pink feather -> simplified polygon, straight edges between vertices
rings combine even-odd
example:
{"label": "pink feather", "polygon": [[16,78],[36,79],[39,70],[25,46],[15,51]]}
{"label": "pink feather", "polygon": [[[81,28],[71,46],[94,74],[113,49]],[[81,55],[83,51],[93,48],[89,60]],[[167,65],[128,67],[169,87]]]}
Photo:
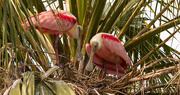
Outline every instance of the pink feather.
{"label": "pink feather", "polygon": [[[31,19],[36,28],[36,29],[40,29],[38,25],[38,24],[39,23],[43,33],[52,34],[63,34],[63,32],[65,32],[72,28],[76,23],[77,22],[76,17],[74,17],[71,13],[61,10],[53,10],[55,14],[55,15],[53,14],[51,10],[49,11],[41,12],[40,14],[36,15],[37,19],[36,21],[35,17],[33,16],[31,16]],[[30,25],[27,19],[25,19],[25,21],[28,27],[30,27]],[[37,20],[39,21],[37,23]]]}
{"label": "pink feather", "polygon": [[[110,74],[115,74],[115,75],[117,74],[116,69],[116,64],[115,57],[116,57],[118,65],[119,65],[118,68],[119,72],[118,70],[118,75],[120,76],[124,74],[125,74],[125,70],[127,69],[127,64],[125,63],[129,63],[129,64],[132,68],[132,64],[130,59],[126,52],[125,48],[124,47],[119,40],[120,39],[118,39],[112,35],[105,33],[100,33],[100,36],[96,36],[94,39],[94,36],[91,40],[93,41],[95,39],[99,41],[102,45],[99,50],[95,52],[93,59],[93,63],[99,67],[104,70],[104,66],[103,61],[106,65],[107,70],[106,72]],[[86,45],[86,49],[88,56],[90,56],[91,50],[91,46],[88,42]],[[96,38],[99,37],[101,38]]]}

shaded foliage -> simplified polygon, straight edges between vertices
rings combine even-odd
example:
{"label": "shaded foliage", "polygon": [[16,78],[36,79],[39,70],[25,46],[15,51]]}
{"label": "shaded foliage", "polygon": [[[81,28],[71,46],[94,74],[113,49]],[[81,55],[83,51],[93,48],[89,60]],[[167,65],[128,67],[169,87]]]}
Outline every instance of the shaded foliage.
{"label": "shaded foliage", "polygon": [[[88,83],[84,85],[80,81],[75,87],[78,94],[86,93],[102,93],[104,91],[108,93],[125,93],[129,94],[142,93],[162,93],[166,94],[166,92],[176,93],[179,90],[174,88],[179,82],[179,71],[175,66],[179,66],[179,52],[170,46],[165,44],[166,40],[161,39],[161,32],[165,32],[169,34],[171,39],[168,38],[167,40],[177,40],[175,33],[178,34],[180,20],[179,17],[179,1],[175,0],[168,1],[150,0],[84,0],[30,0],[1,0],[0,3],[0,72],[0,80],[2,91],[8,86],[12,85],[12,80],[19,78],[21,73],[21,68],[27,66],[38,75],[42,72],[47,70],[56,64],[55,59],[54,50],[52,44],[52,35],[42,34],[42,32],[35,29],[34,25],[32,25],[32,30],[26,29],[22,25],[25,19],[33,15],[34,16],[43,11],[55,9],[63,9],[69,11],[77,17],[78,23],[83,27],[81,43],[82,44],[81,51],[84,57],[84,58],[79,61],[75,60],[76,48],[76,40],[69,38],[65,35],[64,35],[59,38],[58,45],[60,62],[65,64],[75,72],[75,76]],[[135,67],[127,70],[127,74],[122,77],[118,80],[113,80],[114,76],[109,76],[103,80],[96,80],[102,75],[102,71],[95,67],[94,71],[89,74],[89,76],[84,75],[85,71],[83,69],[88,60],[85,49],[85,44],[88,43],[92,36],[100,32],[105,32],[113,34],[121,40],[125,47]],[[57,79],[63,79],[73,83],[73,82],[62,73],[60,69],[50,77]],[[95,91],[92,89],[97,87],[102,84],[103,84],[102,88]],[[86,86],[91,90],[88,92],[84,89],[83,86]],[[162,75],[157,75],[157,70]],[[137,78],[136,82],[132,80]],[[171,68],[175,68],[174,72]],[[107,85],[103,83],[107,81]],[[86,81],[91,80],[90,83]],[[78,70],[83,72],[77,72]],[[143,76],[140,79],[139,76]],[[5,81],[7,77],[8,81]],[[95,83],[99,83],[96,86]],[[144,90],[140,89],[144,87]],[[149,89],[151,87],[154,89]],[[89,85],[93,84],[93,86]]]}

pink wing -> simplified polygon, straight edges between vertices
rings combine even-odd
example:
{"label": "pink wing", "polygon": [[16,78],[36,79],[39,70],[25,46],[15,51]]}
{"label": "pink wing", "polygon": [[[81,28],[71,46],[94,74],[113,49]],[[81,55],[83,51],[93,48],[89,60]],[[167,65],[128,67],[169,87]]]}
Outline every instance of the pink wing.
{"label": "pink wing", "polygon": [[[37,22],[34,16],[31,16],[32,21],[34,25],[35,25],[38,30],[39,26],[38,28],[38,23],[39,23],[41,28],[42,28],[43,31],[44,29],[43,33],[54,34],[61,32],[67,31],[73,27],[76,23],[77,21],[75,17],[70,13],[62,10],[53,10],[55,14],[56,17],[54,17],[54,15],[51,10],[50,11],[46,11],[41,13],[36,16],[38,21],[40,22],[38,22]],[[28,25],[29,28],[30,26],[28,21],[27,19],[25,20],[27,25]],[[53,33],[50,32],[54,31],[53,32]],[[55,32],[57,33],[54,33]]]}
{"label": "pink wing", "polygon": [[[93,58],[93,63],[99,67],[100,69],[104,70],[103,59],[99,57],[95,54]],[[107,72],[106,70],[107,73],[116,75],[117,74],[116,71],[116,65],[115,65],[112,63],[106,62],[105,65],[106,63]],[[91,47],[89,43],[87,43],[86,46],[86,51],[88,56],[90,56],[91,51]],[[117,75],[121,76],[125,74],[125,70],[122,68],[120,64],[119,65],[119,74]]]}
{"label": "pink wing", "polygon": [[[128,56],[126,51],[124,47],[119,40],[115,37],[111,35],[107,34],[102,34],[103,43],[105,47],[109,49],[112,53],[114,53],[119,56],[124,60],[129,63],[129,64],[131,67],[132,69],[132,64],[130,59],[129,56]],[[121,64],[125,66],[127,64]]]}

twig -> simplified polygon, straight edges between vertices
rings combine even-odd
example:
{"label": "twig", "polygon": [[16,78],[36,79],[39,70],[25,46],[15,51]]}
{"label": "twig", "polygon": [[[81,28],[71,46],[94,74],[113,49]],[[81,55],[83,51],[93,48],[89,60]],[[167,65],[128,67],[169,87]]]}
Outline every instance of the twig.
{"label": "twig", "polygon": [[[144,87],[144,92],[149,91],[152,89],[152,90],[157,88],[161,88],[167,86],[169,84],[167,83],[165,84],[158,85],[152,86],[152,85],[145,88]],[[141,92],[141,90],[138,91],[133,94],[140,94]],[[170,84],[173,85],[177,85],[177,83],[173,83],[175,84]]]}
{"label": "twig", "polygon": [[122,80],[124,81],[120,82],[122,83],[122,87],[126,85],[135,73],[136,73],[137,69],[137,68],[140,64],[144,63],[145,60],[151,55],[155,52],[161,47],[173,36],[180,30],[180,27],[168,37],[156,47],[152,50],[139,61],[134,65],[132,71],[127,74],[126,73],[126,78]]}
{"label": "twig", "polygon": [[166,69],[157,70],[156,73],[152,72],[146,74],[142,76],[138,76],[134,78],[130,79],[128,83],[130,83],[142,80],[143,78],[143,80],[147,80],[147,79],[156,77],[170,73],[178,71],[178,68],[180,68],[180,66],[171,66],[173,67],[164,68]]}
{"label": "twig", "polygon": [[147,26],[134,37],[134,38],[139,36],[145,32],[148,30],[146,29],[149,29],[155,22],[159,17],[161,17],[162,14],[169,8],[170,4],[174,2],[174,0],[172,0],[168,3],[167,4],[156,16],[148,25],[149,26]]}
{"label": "twig", "polygon": [[146,66],[141,68],[141,69],[137,71],[135,76],[139,74],[139,73],[144,71],[146,69],[152,66],[161,61],[166,60],[179,61],[180,61],[180,59],[172,58],[162,58],[157,60],[156,60],[150,64]]}
{"label": "twig", "polygon": [[97,95],[101,95],[100,94],[95,88],[93,90],[95,91]]}

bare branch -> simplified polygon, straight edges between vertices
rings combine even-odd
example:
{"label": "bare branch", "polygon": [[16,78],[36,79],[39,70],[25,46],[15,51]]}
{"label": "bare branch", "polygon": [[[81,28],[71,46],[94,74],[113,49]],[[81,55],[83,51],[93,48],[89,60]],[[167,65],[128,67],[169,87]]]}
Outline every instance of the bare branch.
{"label": "bare branch", "polygon": [[[162,88],[168,86],[166,85],[170,85],[167,83],[166,84],[162,84],[153,86],[153,85],[147,87],[143,89],[144,92],[156,89],[157,88]],[[138,91],[134,94],[140,94],[142,90],[142,89]],[[179,84],[177,83],[173,83],[175,84],[170,84],[174,86],[177,85]],[[161,93],[164,94],[166,93]]]}
{"label": "bare branch", "polygon": [[129,80],[129,84],[130,83],[142,80],[146,80],[150,78],[158,77],[163,75],[168,74],[173,72],[177,72],[180,67],[180,66],[171,66],[173,67],[164,68],[166,69],[157,70],[156,73],[152,72],[146,74],[142,76],[138,76]]}

